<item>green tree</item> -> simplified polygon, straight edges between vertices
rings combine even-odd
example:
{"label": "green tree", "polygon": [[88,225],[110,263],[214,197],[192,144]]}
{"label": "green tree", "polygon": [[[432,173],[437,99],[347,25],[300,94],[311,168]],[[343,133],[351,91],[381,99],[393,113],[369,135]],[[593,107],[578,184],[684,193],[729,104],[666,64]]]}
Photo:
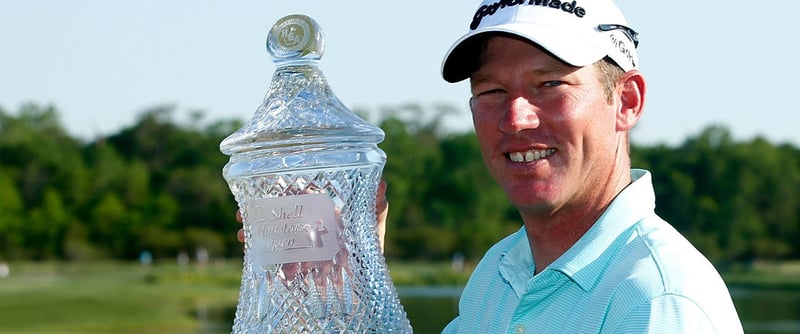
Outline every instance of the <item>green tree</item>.
{"label": "green tree", "polygon": [[32,256],[37,259],[47,259],[60,257],[63,245],[62,241],[66,230],[69,224],[73,218],[67,210],[60,194],[56,189],[46,189],[44,197],[41,206],[32,209],[25,225],[26,246],[32,252]]}
{"label": "green tree", "polygon": [[24,206],[22,198],[8,172],[0,166],[0,218],[0,253],[0,260],[6,260],[20,257],[26,251],[23,214]]}
{"label": "green tree", "polygon": [[[390,202],[387,248],[388,255],[405,258],[432,259],[449,259],[457,252],[472,258],[480,257],[490,245],[506,234],[522,226],[518,215],[507,201],[502,191],[491,178],[483,165],[476,138],[473,133],[448,133],[442,130],[441,122],[451,109],[446,108],[425,112],[419,106],[409,105],[399,109],[383,113],[393,115],[380,123],[386,134],[386,139],[381,145],[389,158],[383,174],[389,185],[388,195]],[[411,114],[404,120],[400,119],[405,114]]]}
{"label": "green tree", "polygon": [[[242,248],[234,236],[238,225],[232,220],[236,205],[220,173],[228,158],[218,151],[220,141],[243,124],[239,120],[224,120],[205,123],[202,111],[193,111],[187,125],[173,121],[174,107],[162,106],[144,111],[136,123],[116,133],[85,143],[71,137],[60,125],[56,107],[25,104],[14,116],[0,109],[0,259],[59,258],[78,260],[105,257],[133,259],[143,250],[149,250],[159,259],[202,248],[214,256],[241,256]],[[737,142],[726,127],[714,124],[676,146],[632,146],[633,165],[653,170],[658,212],[715,261],[745,261],[761,258],[800,258],[800,149],[788,144],[775,145],[762,138]],[[389,182],[388,198],[391,204],[387,237],[387,255],[392,258],[415,259],[448,259],[456,252],[477,260],[492,243],[521,226],[521,219],[484,167],[475,134],[446,132],[441,125],[454,108],[410,104],[380,109],[386,140],[379,145],[389,157],[382,177]]]}

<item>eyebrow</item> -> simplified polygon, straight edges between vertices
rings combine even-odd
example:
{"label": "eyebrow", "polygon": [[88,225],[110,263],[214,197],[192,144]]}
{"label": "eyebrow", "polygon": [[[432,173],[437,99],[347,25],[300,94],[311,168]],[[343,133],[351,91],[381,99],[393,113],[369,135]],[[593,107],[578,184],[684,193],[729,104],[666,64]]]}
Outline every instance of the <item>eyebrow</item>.
{"label": "eyebrow", "polygon": [[[551,61],[544,65],[535,67],[527,70],[523,75],[529,75],[531,74],[539,76],[558,75],[567,75],[573,72],[579,68],[565,63],[559,60],[553,59],[555,60]],[[480,73],[477,70],[470,79],[472,84],[477,84],[489,81],[491,81],[492,73]]]}
{"label": "eyebrow", "polygon": [[581,67],[574,66],[567,63],[551,55],[551,56],[546,63],[540,66],[530,69],[531,73],[543,75],[556,74],[565,74],[571,73],[579,69]]}
{"label": "eyebrow", "polygon": [[567,74],[575,71],[578,67],[573,66],[562,62],[558,60],[555,60],[544,66],[534,68],[530,71],[536,74],[541,74],[545,75],[550,74]]}

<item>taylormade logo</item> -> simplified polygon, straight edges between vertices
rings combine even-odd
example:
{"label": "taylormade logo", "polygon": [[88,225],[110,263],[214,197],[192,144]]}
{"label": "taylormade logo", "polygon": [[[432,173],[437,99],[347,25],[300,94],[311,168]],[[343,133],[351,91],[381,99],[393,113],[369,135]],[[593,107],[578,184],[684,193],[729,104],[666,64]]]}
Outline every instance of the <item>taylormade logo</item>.
{"label": "taylormade logo", "polygon": [[567,13],[573,14],[580,18],[584,17],[586,13],[585,9],[577,5],[577,1],[565,2],[558,0],[501,0],[489,5],[482,5],[476,12],[470,27],[471,31],[477,29],[483,18],[493,15],[500,9],[521,5],[535,5],[555,9],[559,9]]}

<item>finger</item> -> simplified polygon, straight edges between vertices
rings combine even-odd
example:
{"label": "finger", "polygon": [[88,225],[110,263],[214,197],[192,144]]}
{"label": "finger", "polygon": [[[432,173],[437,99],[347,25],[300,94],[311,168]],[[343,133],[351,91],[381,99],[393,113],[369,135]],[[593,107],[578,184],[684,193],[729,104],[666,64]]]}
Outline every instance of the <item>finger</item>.
{"label": "finger", "polygon": [[377,226],[379,241],[381,252],[383,252],[384,248],[384,244],[386,229],[386,221],[388,213],[388,209],[389,205],[385,193],[387,188],[387,184],[385,180],[381,180],[378,188],[376,200]]}
{"label": "finger", "polygon": [[[239,242],[244,243],[244,231],[243,229],[239,229],[237,232],[237,239]],[[236,215],[236,219],[239,223],[243,223],[243,219],[241,214],[241,210],[238,210],[237,208]]]}
{"label": "finger", "polygon": [[381,213],[386,213],[388,206],[388,202],[386,198],[386,194],[387,184],[385,180],[381,180],[378,187],[376,199],[376,212],[380,214]]}

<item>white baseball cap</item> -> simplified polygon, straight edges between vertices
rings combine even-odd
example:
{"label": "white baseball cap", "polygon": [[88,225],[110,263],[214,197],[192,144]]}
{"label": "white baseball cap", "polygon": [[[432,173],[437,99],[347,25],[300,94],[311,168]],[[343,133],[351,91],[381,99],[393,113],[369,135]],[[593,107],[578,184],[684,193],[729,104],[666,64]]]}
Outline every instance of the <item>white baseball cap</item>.
{"label": "white baseball cap", "polygon": [[624,16],[612,0],[582,0],[570,1],[548,0],[484,0],[476,12],[470,25],[470,31],[454,43],[447,53],[442,64],[442,77],[449,82],[457,82],[467,78],[479,67],[481,48],[485,37],[498,33],[507,33],[522,37],[538,45],[566,63],[575,66],[581,67],[589,65],[608,56],[625,71],[639,68],[639,63],[636,48],[638,44],[637,33],[628,26]]}

